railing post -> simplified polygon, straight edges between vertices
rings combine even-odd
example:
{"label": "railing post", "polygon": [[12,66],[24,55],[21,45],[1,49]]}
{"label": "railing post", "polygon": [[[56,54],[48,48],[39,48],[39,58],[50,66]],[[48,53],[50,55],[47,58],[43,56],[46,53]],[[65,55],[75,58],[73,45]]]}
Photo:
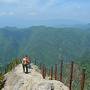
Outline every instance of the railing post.
{"label": "railing post", "polygon": [[44,79],[44,65],[42,65],[42,75]]}
{"label": "railing post", "polygon": [[71,65],[70,76],[70,83],[69,90],[72,90],[72,86],[73,74],[73,70],[74,62],[72,60]]}
{"label": "railing post", "polygon": [[81,90],[84,90],[85,78],[85,73],[86,69],[84,69],[82,70],[81,81]]}
{"label": "railing post", "polygon": [[44,74],[46,78],[47,71],[46,66],[44,66]]}
{"label": "railing post", "polygon": [[57,80],[57,64],[55,64],[55,80]]}
{"label": "railing post", "polygon": [[42,68],[42,74],[44,80],[45,78],[45,65],[43,65]]}
{"label": "railing post", "polygon": [[60,70],[60,80],[62,83],[62,74],[63,64],[63,60],[61,61]]}
{"label": "railing post", "polygon": [[50,72],[51,70],[50,74],[51,78],[52,81],[53,77],[53,66],[52,66]]}
{"label": "railing post", "polygon": [[45,78],[44,71],[45,73],[44,68],[44,64],[43,66],[43,76],[44,80]]}

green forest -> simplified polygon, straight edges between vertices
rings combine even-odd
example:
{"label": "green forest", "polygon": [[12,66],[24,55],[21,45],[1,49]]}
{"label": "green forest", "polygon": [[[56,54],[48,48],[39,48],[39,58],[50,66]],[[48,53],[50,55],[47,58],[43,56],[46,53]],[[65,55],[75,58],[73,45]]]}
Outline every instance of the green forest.
{"label": "green forest", "polygon": [[25,55],[29,55],[32,61],[37,60],[37,62],[44,63],[49,67],[50,65],[54,65],[54,64],[59,62],[63,59],[65,63],[67,63],[73,60],[80,68],[85,68],[86,70],[86,76],[88,84],[86,88],[86,90],[89,90],[90,88],[90,27],[66,27],[58,28],[42,26],[32,26],[34,27],[24,28],[8,27],[0,28],[0,67],[4,67],[8,64],[14,59],[20,57],[18,58],[22,58]]}

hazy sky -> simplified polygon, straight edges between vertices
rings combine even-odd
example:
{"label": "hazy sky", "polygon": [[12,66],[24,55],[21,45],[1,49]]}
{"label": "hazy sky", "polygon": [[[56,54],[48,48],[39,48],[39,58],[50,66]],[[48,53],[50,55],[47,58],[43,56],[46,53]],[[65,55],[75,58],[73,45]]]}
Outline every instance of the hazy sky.
{"label": "hazy sky", "polygon": [[49,22],[49,23],[53,21],[55,23],[59,23],[59,20],[69,21],[73,21],[86,23],[90,22],[90,0],[0,0],[0,26],[13,25],[19,26],[19,25],[23,26],[22,25],[32,24],[32,25],[36,24],[36,25],[45,23]]}

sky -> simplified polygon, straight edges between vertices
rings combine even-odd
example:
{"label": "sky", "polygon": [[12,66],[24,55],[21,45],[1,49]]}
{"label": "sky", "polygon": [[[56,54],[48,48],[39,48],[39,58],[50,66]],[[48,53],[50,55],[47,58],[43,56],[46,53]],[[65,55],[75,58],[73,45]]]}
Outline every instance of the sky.
{"label": "sky", "polygon": [[90,21],[90,0],[0,0],[0,27],[5,26],[22,26],[20,27],[35,25],[49,25],[47,24],[54,25],[65,24],[72,23],[76,24],[81,23],[89,23]]}

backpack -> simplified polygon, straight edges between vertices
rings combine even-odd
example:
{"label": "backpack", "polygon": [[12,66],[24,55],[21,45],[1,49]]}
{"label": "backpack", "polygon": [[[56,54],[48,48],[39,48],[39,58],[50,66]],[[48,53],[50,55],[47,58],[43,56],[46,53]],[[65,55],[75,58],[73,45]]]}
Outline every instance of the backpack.
{"label": "backpack", "polygon": [[29,64],[30,60],[29,62],[29,59],[25,58],[23,58],[23,64],[26,64],[24,65]]}

